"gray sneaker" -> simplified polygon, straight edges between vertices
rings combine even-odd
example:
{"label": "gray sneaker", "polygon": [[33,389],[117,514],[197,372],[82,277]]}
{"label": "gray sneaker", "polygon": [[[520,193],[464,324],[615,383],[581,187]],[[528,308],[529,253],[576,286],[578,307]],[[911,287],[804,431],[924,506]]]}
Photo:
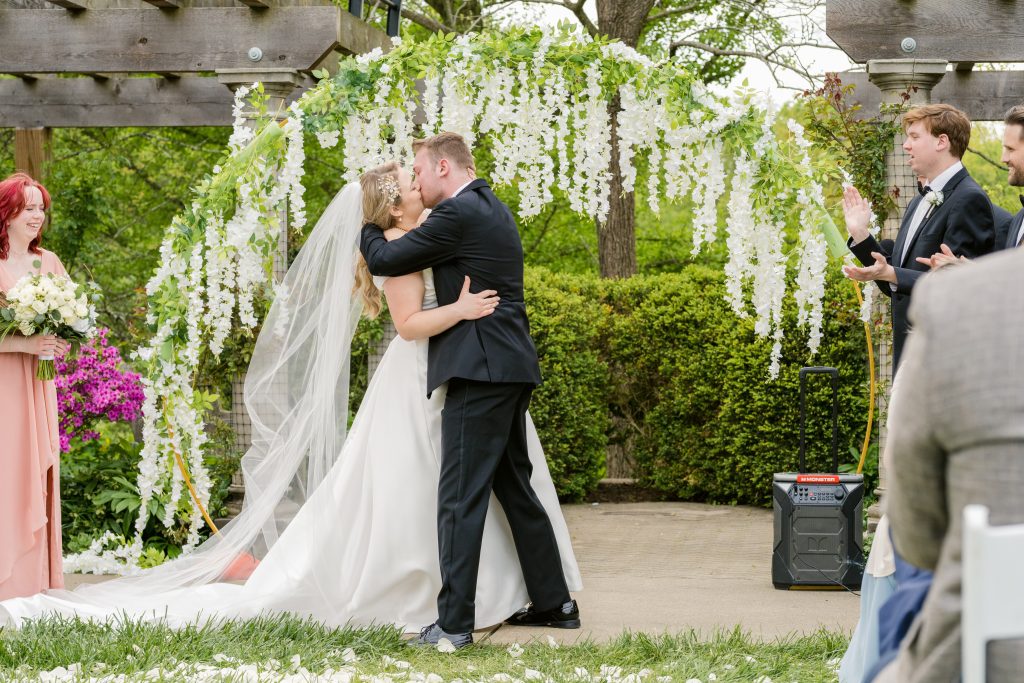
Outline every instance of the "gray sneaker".
{"label": "gray sneaker", "polygon": [[471,632],[461,633],[449,633],[443,630],[437,622],[432,624],[421,629],[418,637],[411,640],[407,641],[407,645],[413,647],[437,647],[441,640],[447,640],[456,649],[461,649],[473,643],[473,637]]}

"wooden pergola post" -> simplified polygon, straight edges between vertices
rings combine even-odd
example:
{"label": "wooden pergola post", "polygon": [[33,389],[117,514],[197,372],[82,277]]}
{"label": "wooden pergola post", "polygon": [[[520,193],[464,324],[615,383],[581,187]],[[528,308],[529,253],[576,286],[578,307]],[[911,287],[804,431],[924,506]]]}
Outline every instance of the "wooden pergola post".
{"label": "wooden pergola post", "polygon": [[26,173],[36,180],[42,181],[46,173],[46,167],[51,159],[51,148],[52,132],[50,128],[17,128],[14,133],[14,145],[15,171]]}

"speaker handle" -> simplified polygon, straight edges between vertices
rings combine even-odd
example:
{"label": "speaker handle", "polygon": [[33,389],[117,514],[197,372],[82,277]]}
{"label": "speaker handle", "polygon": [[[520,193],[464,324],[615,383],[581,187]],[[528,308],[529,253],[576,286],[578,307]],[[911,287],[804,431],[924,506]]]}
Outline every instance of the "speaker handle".
{"label": "speaker handle", "polygon": [[808,376],[814,374],[826,374],[831,377],[832,393],[832,416],[833,420],[832,441],[833,471],[837,474],[839,469],[838,448],[838,397],[839,375],[837,368],[829,367],[814,366],[801,368],[799,372],[800,410],[800,433],[799,472],[805,472],[806,430],[806,395],[805,390]]}

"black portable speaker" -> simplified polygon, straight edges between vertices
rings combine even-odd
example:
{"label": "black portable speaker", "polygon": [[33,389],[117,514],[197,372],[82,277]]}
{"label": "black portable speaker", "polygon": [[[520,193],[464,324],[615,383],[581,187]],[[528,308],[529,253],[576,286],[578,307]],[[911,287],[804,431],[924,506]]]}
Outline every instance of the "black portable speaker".
{"label": "black portable speaker", "polygon": [[[838,370],[830,367],[805,367],[800,370],[800,432],[799,473],[775,473],[773,484],[774,534],[772,565],[772,579],[777,589],[855,589],[860,587],[863,574],[863,475],[838,474]],[[806,431],[806,384],[808,375],[825,374],[831,376],[833,429],[832,438],[833,473],[805,473]]]}

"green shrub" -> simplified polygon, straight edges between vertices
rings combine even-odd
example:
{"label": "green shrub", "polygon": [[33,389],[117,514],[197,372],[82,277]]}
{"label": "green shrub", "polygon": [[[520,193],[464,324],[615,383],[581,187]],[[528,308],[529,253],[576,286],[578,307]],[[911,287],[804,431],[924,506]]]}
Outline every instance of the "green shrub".
{"label": "green shrub", "polygon": [[[87,549],[93,540],[108,530],[124,538],[131,538],[141,502],[137,487],[138,465],[141,444],[136,441],[130,425],[123,423],[101,422],[95,427],[100,437],[89,441],[72,439],[70,451],[61,454],[61,495],[63,544],[66,552],[79,552]],[[209,438],[204,459],[211,476],[211,496],[208,510],[212,518],[223,516],[232,474],[237,469],[240,458],[232,428],[222,419],[212,414],[208,416],[207,430]],[[170,557],[176,556],[187,538],[189,521],[186,513],[179,512],[175,525],[169,529],[162,525],[163,506],[170,499],[167,492],[151,499],[149,505],[150,518],[143,533],[143,541],[148,553],[147,557],[156,564],[162,553]],[[188,498],[187,489],[181,495]]]}
{"label": "green shrub", "polygon": [[[778,380],[768,380],[771,343],[754,335],[752,319],[739,319],[727,305],[722,272],[694,264],[678,274],[640,276],[620,281],[554,275],[541,269],[528,269],[527,299],[546,381],[530,408],[535,417],[557,415],[557,421],[545,422],[541,434],[554,475],[574,452],[592,475],[578,478],[581,485],[568,490],[566,479],[555,477],[561,495],[575,498],[592,490],[604,457],[590,454],[603,442],[622,445],[634,456],[638,482],[670,498],[730,503],[769,504],[771,474],[796,469],[799,449],[798,371],[802,365],[832,365],[840,371],[840,460],[846,460],[849,446],[860,447],[867,410],[865,345],[850,286],[838,277],[829,282],[822,343],[817,358],[808,358],[805,335],[796,329],[794,304],[787,302],[782,371]],[[831,407],[828,380],[812,376],[808,396],[808,470],[831,470]],[[587,440],[572,444],[570,436],[585,435]],[[599,424],[607,430],[603,441],[596,433]]]}
{"label": "green shrub", "polygon": [[577,278],[555,275],[542,269],[529,269],[526,278],[526,298],[532,333],[539,355],[543,382],[534,392],[530,413],[536,425],[557,491],[562,498],[578,500],[594,489],[604,474],[608,426],[607,389],[609,374],[601,355],[601,338],[604,313],[600,303],[576,293]]}

